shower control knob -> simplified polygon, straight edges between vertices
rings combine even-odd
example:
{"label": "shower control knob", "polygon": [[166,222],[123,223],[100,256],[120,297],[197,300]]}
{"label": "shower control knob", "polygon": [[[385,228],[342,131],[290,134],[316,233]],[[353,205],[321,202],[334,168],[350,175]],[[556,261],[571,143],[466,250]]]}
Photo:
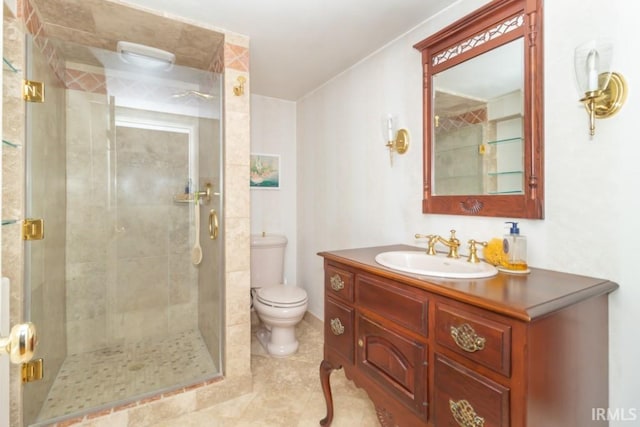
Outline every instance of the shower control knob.
{"label": "shower control knob", "polygon": [[8,354],[12,363],[17,364],[21,364],[30,361],[33,357],[37,343],[37,335],[35,325],[30,322],[14,325],[8,337],[0,337],[0,355],[4,354]]}

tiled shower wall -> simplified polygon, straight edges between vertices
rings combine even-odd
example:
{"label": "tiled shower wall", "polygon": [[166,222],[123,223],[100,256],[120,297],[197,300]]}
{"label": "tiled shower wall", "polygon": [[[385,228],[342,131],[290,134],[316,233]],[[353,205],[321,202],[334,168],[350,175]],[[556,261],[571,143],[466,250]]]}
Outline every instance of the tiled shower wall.
{"label": "tiled shower wall", "polygon": [[220,360],[222,338],[222,323],[224,319],[222,302],[224,297],[224,288],[218,285],[212,286],[212,282],[217,284],[223,277],[223,254],[222,245],[218,244],[220,237],[215,241],[211,239],[208,224],[210,215],[217,214],[220,222],[222,218],[220,192],[222,185],[221,167],[222,163],[222,147],[220,135],[220,121],[200,118],[198,124],[200,144],[198,150],[198,186],[203,189],[206,183],[210,183],[212,187],[212,194],[211,199],[200,206],[201,227],[199,236],[203,252],[203,259],[214,259],[220,262],[202,262],[198,268],[199,272],[197,282],[198,300],[197,298],[198,327],[209,352],[214,360]]}
{"label": "tiled shower wall", "polygon": [[[68,121],[68,178],[67,289],[67,314],[69,336],[78,337],[68,342],[69,353],[74,354],[129,342],[156,338],[197,327],[197,284],[198,268],[191,264],[190,245],[192,241],[193,209],[190,205],[173,203],[173,195],[182,192],[189,175],[189,135],[185,133],[116,125],[115,138],[105,139],[108,113],[105,96],[76,91],[68,91],[68,106],[72,120]],[[147,115],[160,122],[177,125],[181,119],[174,115],[155,113]],[[215,287],[216,281],[210,280],[210,285]]]}

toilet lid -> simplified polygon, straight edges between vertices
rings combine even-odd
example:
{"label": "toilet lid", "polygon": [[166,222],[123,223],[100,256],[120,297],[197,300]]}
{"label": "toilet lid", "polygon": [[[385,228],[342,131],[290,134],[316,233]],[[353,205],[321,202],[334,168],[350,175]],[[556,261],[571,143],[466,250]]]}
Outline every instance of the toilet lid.
{"label": "toilet lid", "polygon": [[297,306],[307,301],[307,295],[305,290],[296,286],[286,285],[281,284],[279,285],[269,286],[258,289],[256,296],[259,301],[268,305],[284,307]]}

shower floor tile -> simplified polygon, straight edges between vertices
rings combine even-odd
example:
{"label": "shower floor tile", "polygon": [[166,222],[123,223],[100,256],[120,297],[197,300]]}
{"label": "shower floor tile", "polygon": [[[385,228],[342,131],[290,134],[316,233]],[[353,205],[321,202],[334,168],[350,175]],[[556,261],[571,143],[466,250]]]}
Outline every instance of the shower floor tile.
{"label": "shower floor tile", "polygon": [[38,420],[44,420],[79,412],[169,388],[215,375],[218,371],[199,332],[194,330],[184,332],[157,340],[120,345],[82,354],[69,355],[65,360],[53,384],[40,412]]}

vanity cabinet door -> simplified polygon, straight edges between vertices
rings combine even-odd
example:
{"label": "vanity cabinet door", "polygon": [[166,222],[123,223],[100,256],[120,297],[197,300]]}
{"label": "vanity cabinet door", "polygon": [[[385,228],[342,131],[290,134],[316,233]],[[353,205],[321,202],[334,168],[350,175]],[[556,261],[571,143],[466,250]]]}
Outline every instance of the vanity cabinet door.
{"label": "vanity cabinet door", "polygon": [[427,420],[427,345],[405,336],[359,314],[357,318],[357,368],[371,380],[381,387],[384,393],[394,397],[409,408],[422,419]]}
{"label": "vanity cabinet door", "polygon": [[509,427],[509,389],[474,372],[441,355],[436,353],[434,375],[434,426],[466,426]]}

